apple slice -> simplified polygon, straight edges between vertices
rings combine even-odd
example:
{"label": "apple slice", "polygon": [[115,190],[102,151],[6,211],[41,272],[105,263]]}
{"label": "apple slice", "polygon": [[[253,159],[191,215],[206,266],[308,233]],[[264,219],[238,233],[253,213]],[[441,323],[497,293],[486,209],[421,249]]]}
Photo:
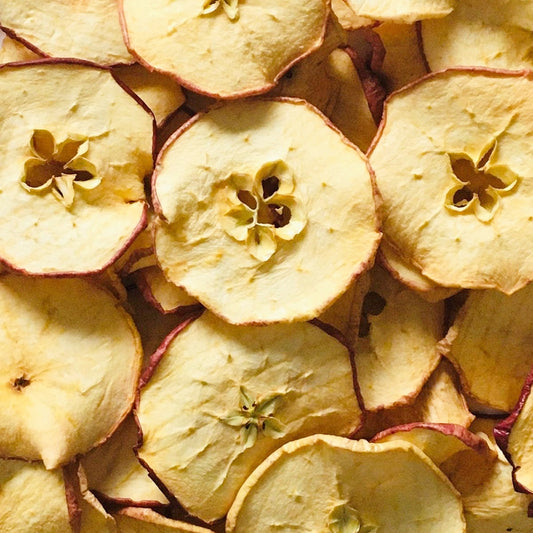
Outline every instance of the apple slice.
{"label": "apple slice", "polygon": [[177,4],[161,0],[120,0],[121,17],[128,47],[137,58],[151,70],[155,69],[173,76],[183,85],[192,90],[219,98],[235,98],[269,91],[291,65],[320,46],[323,39],[329,9],[326,0],[308,0],[304,3],[296,0],[286,0],[281,3],[277,0],[188,0]]}
{"label": "apple slice", "polygon": [[173,332],[154,355],[150,366],[142,381],[150,380],[141,388],[139,405],[136,412],[144,436],[137,455],[177,499],[188,512],[207,522],[213,522],[226,514],[241,484],[257,465],[284,442],[320,431],[343,435],[350,435],[361,424],[361,413],[355,391],[350,357],[348,351],[340,342],[313,325],[304,323],[241,327],[229,325],[207,312],[191,323],[182,325]]}
{"label": "apple slice", "polygon": [[146,212],[143,178],[152,168],[153,117],[115,81],[109,71],[86,64],[56,60],[4,66],[0,70],[0,105],[1,143],[9,148],[9,154],[0,171],[1,196],[0,201],[0,259],[14,269],[33,275],[66,275],[94,273],[101,271],[114,262],[145,224]]}
{"label": "apple slice", "polygon": [[132,508],[124,508],[117,512],[114,516],[120,533],[213,533],[212,530],[197,526],[181,521],[174,520],[164,517],[150,509]]}
{"label": "apple slice", "polygon": [[440,361],[437,344],[442,335],[444,316],[444,304],[428,302],[395,280],[383,269],[376,267],[370,273],[371,281],[369,290],[363,300],[361,321],[358,335],[353,345],[359,385],[366,409],[377,410],[395,407],[412,402]]}
{"label": "apple slice", "polygon": [[348,5],[352,8],[357,15],[376,20],[385,21],[392,21],[402,23],[412,23],[418,20],[429,18],[436,18],[445,16],[453,10],[458,0],[347,0]]}
{"label": "apple slice", "polygon": [[83,59],[102,65],[112,65],[122,63],[130,63],[134,61],[123,41],[118,15],[117,0],[94,0],[90,2],[71,2],[63,0],[47,0],[45,6],[37,0],[10,0],[0,4],[0,25],[48,57],[57,57]]}
{"label": "apple slice", "polygon": [[12,38],[0,29],[0,64],[12,62],[27,61],[41,57],[25,46],[20,42]]}
{"label": "apple slice", "polygon": [[4,533],[35,533],[39,532],[54,533],[64,533],[71,532],[69,508],[67,501],[63,474],[61,469],[53,470],[46,470],[41,463],[30,463],[25,461],[0,459],[0,491],[1,495],[0,516],[0,530]]}
{"label": "apple slice", "polygon": [[[489,408],[505,412],[510,412],[518,400],[524,382],[533,363],[533,340],[531,336],[530,318],[533,311],[533,286],[529,285],[510,296],[492,290],[480,291],[471,291],[446,336],[440,344],[441,353],[450,359],[455,365],[460,376],[465,394],[473,397],[476,402]],[[496,381],[491,377],[498,376]]]}
{"label": "apple slice", "polygon": [[0,457],[18,457],[33,460],[42,459],[47,468],[54,468],[70,461],[75,455],[86,452],[108,438],[131,409],[141,365],[142,355],[139,336],[131,319],[110,294],[84,279],[52,279],[26,278],[5,274],[0,279],[0,301],[3,357],[0,363],[0,375],[4,376],[4,385],[0,395]]}
{"label": "apple slice", "polygon": [[[155,252],[166,278],[186,291],[214,313],[235,324],[266,323],[314,319],[349,287],[351,282],[371,266],[381,235],[378,230],[372,179],[365,157],[324,120],[323,116],[305,101],[284,99],[227,103],[193,119],[173,136],[160,153],[153,181],[154,208],[159,217],[155,229]],[[207,138],[211,146],[207,157],[204,147]],[[324,276],[324,263],[328,265],[328,275]]]}
{"label": "apple slice", "polygon": [[124,505],[163,506],[168,504],[168,500],[149,477],[146,471],[140,464],[133,450],[138,442],[138,428],[132,415],[127,417],[124,421],[108,440],[100,446],[92,450],[80,460],[87,477],[87,487],[91,490],[107,500]]}
{"label": "apple slice", "polygon": [[370,26],[374,24],[373,20],[356,15],[352,8],[348,4],[348,0],[331,0],[331,8],[333,13],[337,18],[342,27],[347,30],[354,30],[361,27]]}
{"label": "apple slice", "polygon": [[274,531],[327,531],[343,533],[359,532],[402,533],[458,533],[466,531],[460,497],[443,473],[416,447],[404,441],[376,444],[327,435],[316,435],[286,444],[275,452],[256,469],[242,487],[227,517],[226,533],[264,533]]}
{"label": "apple slice", "polygon": [[449,70],[429,75],[393,94],[386,105],[384,117],[369,156],[383,200],[383,230],[391,244],[418,267],[423,275],[444,286],[470,288],[494,288],[510,295],[533,280],[533,256],[516,250],[527,250],[533,236],[533,226],[529,217],[530,190],[526,182],[533,171],[533,161],[522,156],[531,149],[530,117],[533,112],[533,78],[527,73],[498,72],[480,69]]}

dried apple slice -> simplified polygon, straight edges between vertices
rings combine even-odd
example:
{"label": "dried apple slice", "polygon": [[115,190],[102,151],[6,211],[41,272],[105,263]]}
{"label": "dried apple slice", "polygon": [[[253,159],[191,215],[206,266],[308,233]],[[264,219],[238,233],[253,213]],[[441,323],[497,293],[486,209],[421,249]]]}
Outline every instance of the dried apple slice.
{"label": "dried apple slice", "polygon": [[168,500],[151,479],[139,462],[133,450],[138,442],[138,428],[133,416],[128,416],[108,440],[102,445],[92,450],[81,459],[81,463],[86,474],[88,488],[99,495],[118,503],[131,505],[160,506],[168,504]]}
{"label": "dried apple slice", "polygon": [[533,46],[533,11],[529,3],[522,0],[499,0],[488,2],[481,0],[461,0],[451,14],[441,19],[424,21],[421,26],[421,33],[425,57],[432,71],[452,66],[470,65],[508,69],[516,69],[533,68],[532,50]]}
{"label": "dried apple slice", "polygon": [[[510,412],[518,400],[524,382],[533,363],[533,340],[531,336],[531,316],[533,312],[533,285],[529,285],[509,297],[497,291],[471,291],[446,336],[440,344],[441,352],[455,364],[461,379],[464,392],[486,407],[505,412]],[[499,379],[492,379],[497,375]]]}
{"label": "dried apple slice", "polygon": [[22,61],[27,61],[41,57],[28,48],[18,41],[8,36],[0,28],[0,64]]}
{"label": "dried apple slice", "polygon": [[337,18],[342,27],[347,30],[354,30],[362,27],[374,25],[374,20],[358,16],[348,4],[348,0],[331,0],[331,7],[332,11]]}
{"label": "dried apple slice", "polygon": [[75,455],[86,452],[109,437],[132,407],[142,358],[140,339],[131,319],[112,296],[92,283],[82,279],[54,279],[24,278],[7,274],[0,277],[0,320],[3,357],[0,362],[0,375],[5,376],[0,398],[0,456],[43,460],[47,468],[54,468],[71,460]]}
{"label": "dried apple slice", "polygon": [[225,515],[242,483],[257,465],[286,441],[318,432],[348,435],[360,425],[361,413],[355,392],[349,352],[342,344],[313,325],[305,323],[239,327],[227,324],[208,312],[192,323],[174,331],[153,356],[151,366],[153,374],[141,391],[137,415],[143,434],[143,442],[138,451],[139,457],[176,497],[187,511],[207,522],[211,522]]}
{"label": "dried apple slice", "polygon": [[124,508],[114,515],[118,528],[119,533],[213,533],[212,530],[190,524],[185,522],[174,520],[164,517],[150,509],[130,508]]}
{"label": "dried apple slice", "polygon": [[453,10],[458,0],[347,0],[348,5],[352,8],[357,15],[381,21],[391,21],[403,23],[412,23],[418,20],[429,18],[436,18],[445,16]]}
{"label": "dried apple slice", "polygon": [[354,349],[358,380],[365,407],[370,410],[389,408],[412,402],[438,364],[440,359],[436,344],[442,336],[444,305],[440,303],[432,303],[428,302],[395,280],[381,268],[375,267],[371,272],[371,282],[369,290],[363,300],[361,321],[358,335],[354,343]]}
{"label": "dried apple slice", "polygon": [[34,533],[38,532],[55,533],[64,533],[71,530],[69,508],[67,501],[62,469],[47,471],[41,463],[29,463],[25,461],[0,459],[0,491],[2,495],[0,509],[0,530],[4,533]]}
{"label": "dried apple slice", "polygon": [[152,167],[153,117],[117,83],[109,71],[84,64],[58,61],[3,66],[0,70],[0,143],[10,149],[0,172],[1,195],[0,200],[0,258],[11,267],[24,273],[46,275],[84,274],[101,271],[111,264],[130,243],[145,223],[145,199],[143,179]]}
{"label": "dried apple slice", "polygon": [[38,0],[11,0],[0,3],[0,25],[47,56],[82,59],[103,65],[112,65],[122,63],[130,63],[134,61],[124,43],[120,26],[117,5],[117,0],[93,0],[89,2],[73,2],[66,0],[49,0],[44,4]]}
{"label": "dried apple slice", "polygon": [[[159,157],[153,183],[155,209],[159,216],[155,231],[155,251],[165,276],[215,313],[236,324],[280,322],[314,318],[346,290],[351,282],[371,265],[381,235],[378,231],[372,180],[366,160],[357,149],[325,122],[322,116],[306,102],[297,100],[243,101],[223,105],[191,120],[166,145]],[[211,147],[207,156],[204,148],[207,138]],[[328,263],[328,275],[324,276],[324,265]]]}
{"label": "dried apple slice", "polygon": [[403,441],[379,444],[351,440],[333,436],[315,435],[285,445],[274,453],[255,470],[242,487],[227,517],[226,533],[264,533],[272,531],[327,531],[343,533],[353,532],[408,533],[454,533],[465,532],[465,524],[459,495],[441,471],[415,446]]}
{"label": "dried apple slice", "polygon": [[533,162],[522,155],[531,151],[530,118],[533,111],[533,80],[528,73],[497,72],[480,69],[450,70],[430,75],[397,92],[388,100],[384,118],[369,156],[383,200],[383,229],[391,244],[418,267],[423,275],[444,286],[471,288],[495,288],[510,295],[533,279],[533,256],[517,250],[527,250],[533,237],[533,225],[529,216],[530,192],[528,180],[533,171]]}
{"label": "dried apple slice", "polygon": [[122,20],[128,46],[144,65],[175,77],[181,84],[195,91],[221,98],[231,98],[265,92],[272,88],[282,75],[294,63],[321,45],[328,15],[328,3],[323,0],[308,0],[304,3],[297,0],[287,0],[281,3],[277,0],[188,0],[177,4],[161,0],[120,0]]}

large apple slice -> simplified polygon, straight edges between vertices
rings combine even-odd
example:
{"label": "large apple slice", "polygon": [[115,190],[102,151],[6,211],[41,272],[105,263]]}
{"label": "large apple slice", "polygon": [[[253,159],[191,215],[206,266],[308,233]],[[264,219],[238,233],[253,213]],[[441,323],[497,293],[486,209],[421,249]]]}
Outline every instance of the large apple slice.
{"label": "large apple slice", "polygon": [[49,279],[27,278],[4,274],[0,279],[0,320],[2,353],[0,373],[5,381],[0,394],[0,456],[43,460],[47,468],[54,468],[69,461],[76,455],[87,451],[109,437],[132,407],[142,359],[140,339],[131,319],[110,294],[87,281],[80,279]]}
{"label": "large apple slice", "polygon": [[56,57],[84,59],[103,65],[112,65],[122,63],[132,63],[134,60],[127,50],[122,37],[116,0],[92,0],[88,2],[74,2],[67,0],[47,0],[44,4],[38,0],[10,0],[0,3],[0,25],[16,35],[49,57]]}
{"label": "large apple slice", "polygon": [[138,451],[139,457],[176,497],[187,511],[207,522],[217,520],[226,514],[241,484],[257,465],[286,441],[318,432],[349,435],[361,424],[361,413],[355,391],[350,357],[347,349],[338,341],[309,323],[283,324],[265,326],[232,326],[207,312],[186,327],[182,326],[173,332],[153,356],[150,370],[153,374],[141,390],[137,415],[143,434],[143,442]]}
{"label": "large apple slice", "polygon": [[320,46],[322,42],[329,9],[326,0],[308,0],[304,3],[298,0],[246,0],[187,0],[176,3],[165,0],[120,0],[122,20],[128,46],[133,53],[146,65],[173,76],[183,85],[193,90],[222,98],[236,97],[264,92],[272,88],[281,76],[293,63]]}
{"label": "large apple slice", "polygon": [[[165,276],[215,313],[235,324],[279,322],[314,318],[344,292],[352,280],[371,266],[381,234],[378,230],[372,179],[365,157],[325,121],[317,111],[304,101],[288,100],[242,101],[223,105],[191,120],[166,144],[159,157],[153,181],[154,205],[159,218],[155,230],[155,251]],[[205,153],[205,142],[211,146]],[[323,275],[327,263],[328,276]]]}
{"label": "large apple slice", "polygon": [[109,71],[85,64],[57,60],[5,66],[0,69],[0,144],[5,147],[6,155],[0,171],[0,259],[13,268],[29,274],[57,275],[62,274],[77,274],[101,271],[114,261],[143,227],[145,216],[144,176],[150,173],[152,165],[153,117],[118,84]]}
{"label": "large apple slice", "polygon": [[533,280],[533,255],[518,250],[527,250],[533,238],[533,226],[529,208],[532,194],[528,181],[533,172],[533,160],[522,156],[533,148],[529,119],[533,112],[533,78],[527,73],[508,73],[477,69],[450,70],[430,75],[393,94],[386,105],[385,115],[369,156],[383,200],[383,229],[391,244],[405,257],[421,269],[421,273],[441,285],[468,288],[495,288],[510,295]]}
{"label": "large apple slice", "polygon": [[226,533],[265,533],[275,531],[337,532],[342,533],[363,532],[398,533],[460,533],[466,531],[460,497],[443,473],[416,447],[404,441],[376,444],[323,435],[316,435],[285,444],[259,466],[243,485],[227,517]]}

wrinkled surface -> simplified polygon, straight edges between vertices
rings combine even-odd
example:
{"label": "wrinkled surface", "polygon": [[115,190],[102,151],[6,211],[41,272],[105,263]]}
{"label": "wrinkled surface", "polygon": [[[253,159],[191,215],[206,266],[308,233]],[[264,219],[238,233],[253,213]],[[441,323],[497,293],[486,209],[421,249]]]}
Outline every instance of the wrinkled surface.
{"label": "wrinkled surface", "polygon": [[[226,324],[209,313],[205,313],[171,341],[148,384],[142,388],[138,416],[144,439],[139,455],[165,484],[189,512],[209,522],[222,517],[228,510],[238,489],[254,468],[272,452],[288,440],[318,432],[348,435],[359,426],[361,413],[355,394],[349,355],[345,347],[318,328],[309,324],[276,325],[264,327],[237,327]],[[258,426],[253,440],[248,439],[242,423],[237,418],[246,414],[241,405],[240,388],[259,406],[271,403],[264,413],[271,412],[281,430],[276,435]]]}
{"label": "wrinkled surface", "polygon": [[121,510],[114,516],[116,521],[119,533],[213,533],[208,529],[183,522],[169,519],[162,516],[149,509],[133,508],[126,508]]}
{"label": "wrinkled surface", "polygon": [[358,15],[378,20],[387,20],[405,23],[412,23],[419,19],[442,17],[450,13],[454,8],[458,0],[347,0],[348,4]]}

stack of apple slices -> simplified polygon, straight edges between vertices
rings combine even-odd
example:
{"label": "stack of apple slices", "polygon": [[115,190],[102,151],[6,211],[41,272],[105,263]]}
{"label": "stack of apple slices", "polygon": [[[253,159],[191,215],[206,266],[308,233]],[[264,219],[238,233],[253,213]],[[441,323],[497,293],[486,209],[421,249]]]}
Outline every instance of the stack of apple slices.
{"label": "stack of apple slices", "polygon": [[0,172],[0,341],[4,347],[0,361],[0,531],[8,533],[378,533],[492,533],[533,531],[533,497],[530,296],[532,278],[531,133],[533,79],[530,68],[531,6],[522,0],[331,0],[179,0],[100,0],[85,2],[11,0],[0,5],[0,139],[4,157]]}

